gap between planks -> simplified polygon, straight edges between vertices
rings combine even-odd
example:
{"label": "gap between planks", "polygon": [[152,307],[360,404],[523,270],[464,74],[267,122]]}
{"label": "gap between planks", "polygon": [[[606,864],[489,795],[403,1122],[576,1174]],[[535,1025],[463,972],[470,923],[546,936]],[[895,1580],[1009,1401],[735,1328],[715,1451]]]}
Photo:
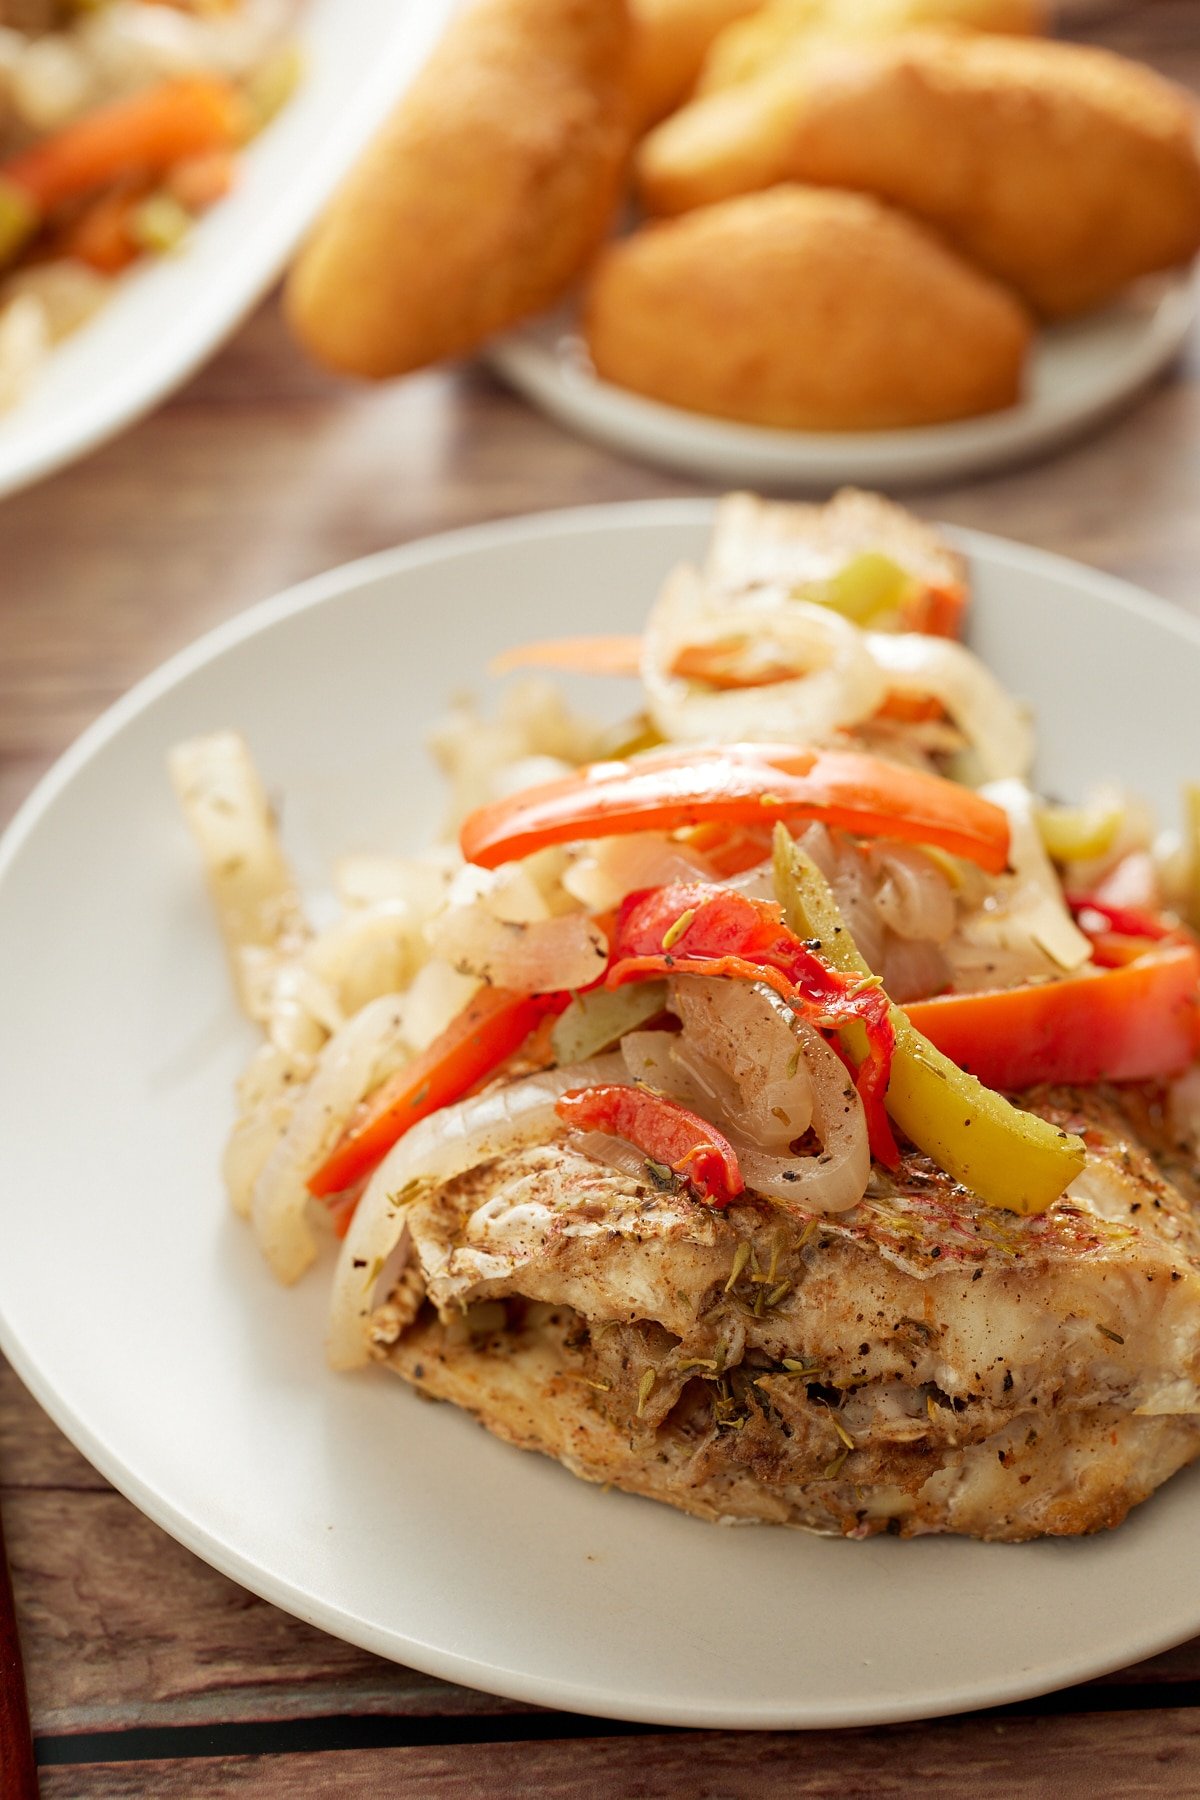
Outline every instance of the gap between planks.
{"label": "gap between planks", "polygon": [[309,1795],[389,1796],[389,1800],[487,1800],[536,1793],[539,1800],[609,1800],[613,1796],[655,1800],[885,1800],[919,1793],[923,1800],[1010,1800],[1017,1794],[1075,1800],[1117,1793],[1125,1800],[1193,1800],[1200,1784],[1200,1717],[1188,1710],[1093,1716],[979,1717],[888,1729],[809,1733],[624,1732],[605,1735],[589,1720],[586,1735],[503,1742],[412,1745],[270,1754],[241,1754],[43,1767],[41,1800],[105,1800],[153,1794],[156,1800],[222,1800],[225,1795],[252,1793],[256,1800],[294,1800]]}

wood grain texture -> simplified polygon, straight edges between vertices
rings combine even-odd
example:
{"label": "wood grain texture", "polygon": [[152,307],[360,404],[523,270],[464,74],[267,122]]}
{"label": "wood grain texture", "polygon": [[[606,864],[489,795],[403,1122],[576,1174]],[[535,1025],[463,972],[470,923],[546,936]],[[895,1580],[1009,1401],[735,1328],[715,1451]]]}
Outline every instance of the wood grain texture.
{"label": "wood grain texture", "polygon": [[[312,370],[291,350],[270,303],[171,405],[73,470],[0,507],[0,822],[72,737],[133,682],[200,632],[290,583],[393,543],[483,519],[545,508],[695,492],[697,483],[620,460],[552,428],[478,368],[432,373],[389,388],[355,389]],[[366,1717],[453,1740],[456,1725],[516,1724],[523,1709],[394,1667],[288,1618],[206,1567],[143,1518],[91,1468],[0,1364],[0,1471],[35,1726],[42,1739],[96,1731]],[[1200,1679],[1200,1640],[1095,1686],[1110,1693],[1161,1684],[1163,1705],[1119,1714],[1083,1710],[1103,1703],[1094,1691],[1059,1717],[1010,1717],[800,1738],[688,1734],[290,1755],[55,1767],[42,1773],[45,1796],[303,1794],[628,1796],[858,1795],[998,1796],[1019,1793],[1184,1795],[1200,1791],[1199,1713],[1167,1702]],[[1200,338],[1172,374],[1119,420],[1049,463],[914,499],[921,511],[1064,553],[1130,578],[1200,614]],[[1101,1],[1071,8],[1079,28],[1200,88],[1200,0]]]}
{"label": "wood grain texture", "polygon": [[252,1795],[258,1800],[300,1800],[317,1794],[351,1800],[388,1795],[390,1800],[491,1800],[535,1794],[539,1800],[777,1800],[883,1800],[918,1793],[930,1800],[1010,1800],[1017,1794],[1084,1800],[1106,1795],[1135,1800],[1192,1800],[1200,1787],[1200,1715],[1182,1710],[1151,1714],[1115,1713],[1098,1717],[972,1719],[877,1730],[783,1734],[686,1733],[516,1744],[463,1745],[53,1768],[42,1771],[42,1800],[115,1800],[152,1793],[157,1800]]}

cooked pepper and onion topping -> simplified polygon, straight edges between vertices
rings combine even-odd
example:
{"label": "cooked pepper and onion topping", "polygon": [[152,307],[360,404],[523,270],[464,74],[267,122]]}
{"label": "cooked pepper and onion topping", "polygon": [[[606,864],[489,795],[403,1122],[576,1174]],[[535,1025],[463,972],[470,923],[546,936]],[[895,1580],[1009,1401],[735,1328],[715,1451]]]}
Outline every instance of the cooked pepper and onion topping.
{"label": "cooked pepper and onion topping", "polygon": [[[274,860],[238,840],[239,867],[272,871],[238,970],[249,1009],[267,1021],[272,1040],[245,1085],[248,1113],[226,1162],[235,1194],[268,1236],[302,1216],[309,1196],[328,1202],[341,1230],[397,1160],[421,1180],[420,1152],[486,1119],[502,1149],[508,1093],[600,1161],[720,1210],[744,1194],[801,1212],[837,1214],[859,1203],[875,1168],[895,1172],[911,1145],[982,1205],[1029,1216],[1052,1206],[1084,1168],[1083,1142],[1010,1097],[1039,1084],[1168,1081],[1192,1067],[1200,1044],[1200,947],[1184,921],[1200,888],[1194,823],[1179,853],[1174,895],[1155,888],[1150,843],[1134,807],[1109,791],[1074,806],[1037,802],[1022,780],[1030,746],[1026,716],[960,642],[967,590],[954,561],[928,546],[855,543],[850,554],[793,544],[783,515],[757,540],[757,502],[726,501],[709,570],[672,576],[643,636],[545,640],[511,653],[501,664],[644,677],[649,707],[624,730],[625,756],[581,755],[586,738],[560,710],[520,758],[510,730],[462,748],[460,861],[399,878],[359,858],[352,910],[335,943],[309,932]],[[149,96],[124,119],[92,121],[10,166],[3,179],[40,207],[58,203],[141,131],[147,157],[170,158],[176,134],[224,117],[216,95],[191,87],[168,132]],[[293,1113],[279,1085],[298,1076],[326,1104]],[[242,837],[272,832],[260,797],[236,817]],[[778,732],[796,693],[795,718],[823,723],[814,741]],[[487,756],[529,773],[488,794]],[[203,747],[184,801],[203,829]],[[277,910],[290,920],[286,950],[259,926]],[[276,1262],[292,1271],[312,1253],[298,1240]],[[704,720],[723,726],[711,741],[688,741]]]}

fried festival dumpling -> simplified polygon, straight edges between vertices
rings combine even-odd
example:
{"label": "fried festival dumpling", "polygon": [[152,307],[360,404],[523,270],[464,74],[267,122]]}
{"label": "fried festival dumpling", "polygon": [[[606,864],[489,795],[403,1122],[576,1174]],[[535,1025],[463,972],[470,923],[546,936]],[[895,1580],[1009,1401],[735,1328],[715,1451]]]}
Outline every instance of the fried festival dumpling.
{"label": "fried festival dumpling", "polygon": [[374,378],[396,375],[472,349],[490,335],[551,304],[576,277],[601,240],[616,208],[629,145],[627,69],[629,26],[624,0],[478,0],[458,19],[333,202],[292,269],[285,304],[293,331],[316,357],[337,369]]}
{"label": "fried festival dumpling", "polygon": [[752,16],[729,25],[713,40],[696,83],[696,93],[714,92],[764,73],[782,58],[798,53],[809,54],[815,44],[829,37],[872,37],[922,28],[978,31],[1032,36],[1045,31],[1048,11],[1042,0],[773,0]]}
{"label": "fried festival dumpling", "polygon": [[1098,305],[1138,276],[1185,262],[1200,248],[1200,184],[1195,105],[1187,94],[1151,71],[1102,50],[1038,40],[917,32],[892,39],[826,45],[809,58],[690,104],[645,139],[637,162],[641,195],[651,212],[673,214],[790,179],[870,192],[923,218],[981,266],[1012,286],[1046,318],[1069,316]]}
{"label": "fried festival dumpling", "polygon": [[[689,95],[711,45],[725,30],[759,11],[763,0],[630,0],[633,41],[630,77],[632,113],[638,130],[650,127],[672,111]],[[799,0],[809,10],[818,11],[822,0]]]}
{"label": "fried festival dumpling", "polygon": [[586,297],[584,319],[588,347],[597,372],[604,379],[675,406],[759,425],[817,430],[870,430],[938,422],[1002,408],[1017,400],[1031,326],[1018,302],[908,218],[864,196],[783,185],[646,228],[605,251]]}

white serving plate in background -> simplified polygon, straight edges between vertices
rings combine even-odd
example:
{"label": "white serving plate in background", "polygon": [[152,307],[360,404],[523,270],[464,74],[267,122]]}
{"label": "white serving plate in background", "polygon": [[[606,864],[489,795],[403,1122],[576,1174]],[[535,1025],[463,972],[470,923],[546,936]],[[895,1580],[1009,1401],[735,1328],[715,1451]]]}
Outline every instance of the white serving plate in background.
{"label": "white serving plate in background", "polygon": [[1058,449],[1130,401],[1165,368],[1183,347],[1196,312],[1196,291],[1190,271],[1144,283],[1103,311],[1039,331],[1032,353],[1026,394],[1019,404],[1004,411],[947,424],[881,432],[800,432],[733,423],[659,403],[596,378],[578,335],[576,312],[569,306],[517,329],[492,345],[486,353],[491,365],[510,385],[561,424],[631,457],[719,482],[766,487],[776,491],[828,491],[845,482],[893,489],[978,476]]}
{"label": "white serving plate in background", "polygon": [[[664,573],[703,548],[712,508],[690,501],[579,510],[468,530],[342,568],[236,618],[165,665],[88,730],[39,787],[0,845],[0,1347],[61,1429],[138,1507],[217,1568],[295,1614],[387,1658],[524,1701],[670,1725],[785,1728],[878,1723],[1015,1700],[1130,1663],[1200,1631],[1200,1588],[1192,1577],[1200,1502],[1200,1466],[1175,1478],[1112,1534],[1015,1546],[936,1538],[851,1543],[765,1527],[726,1530],[574,1479],[556,1464],[502,1444],[452,1408],[427,1404],[384,1369],[335,1376],[322,1360],[328,1264],[288,1291],[276,1284],[222,1193],[218,1162],[232,1113],[232,1085],[257,1036],[238,1016],[193,848],[177,815],[162,763],[173,741],[215,727],[245,728],[305,883],[324,886],[336,855],[427,842],[444,804],[423,740],[453,691],[483,686],[488,660],[511,643],[574,631],[636,630]],[[1099,776],[1117,776],[1173,809],[1178,781],[1200,771],[1200,625],[1119,582],[1032,550],[961,532],[977,595],[970,635],[1000,677],[1038,709],[1043,783],[1068,797]],[[575,695],[597,708],[628,709],[630,690],[576,682]]]}
{"label": "white serving plate in background", "polygon": [[309,224],[426,56],[453,7],[453,0],[310,0],[301,10],[296,34],[305,55],[305,76],[286,108],[243,154],[237,188],[197,224],[179,255],[145,260],[121,278],[101,312],[52,353],[25,399],[0,416],[0,496],[21,488],[93,449],[150,409],[183,382],[225,339],[274,281]]}

